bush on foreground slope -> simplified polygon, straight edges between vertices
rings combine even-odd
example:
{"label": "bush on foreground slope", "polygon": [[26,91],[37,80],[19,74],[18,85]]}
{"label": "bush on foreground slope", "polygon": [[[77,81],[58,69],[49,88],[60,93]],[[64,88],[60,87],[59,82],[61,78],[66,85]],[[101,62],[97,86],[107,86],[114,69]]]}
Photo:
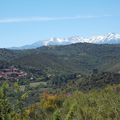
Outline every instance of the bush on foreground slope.
{"label": "bush on foreground slope", "polygon": [[[92,90],[88,92],[77,91],[70,94],[59,95],[57,94],[51,94],[47,93],[42,95],[40,102],[36,103],[33,104],[26,107],[24,104],[26,102],[28,95],[28,91],[21,93],[21,91],[19,91],[19,87],[18,84],[14,85],[14,89],[11,90],[7,83],[4,83],[0,88],[0,119],[3,120],[119,120],[120,118],[120,85],[116,85],[110,86],[107,87],[102,90]],[[8,95],[9,91],[13,92],[16,99],[13,99],[14,103],[14,105],[11,101],[11,98],[9,94]]]}

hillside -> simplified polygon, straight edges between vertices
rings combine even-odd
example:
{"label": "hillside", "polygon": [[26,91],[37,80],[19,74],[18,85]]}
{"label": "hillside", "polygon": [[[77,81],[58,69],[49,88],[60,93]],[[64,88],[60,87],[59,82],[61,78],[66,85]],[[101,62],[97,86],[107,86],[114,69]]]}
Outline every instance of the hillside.
{"label": "hillside", "polygon": [[24,67],[32,67],[39,68],[45,71],[45,72],[52,73],[69,72],[73,73],[80,72],[85,73],[89,73],[94,69],[96,68],[100,70],[101,71],[107,71],[118,72],[120,69],[118,66],[120,65],[120,45],[118,44],[110,44],[112,45],[104,44],[99,44],[81,43],[77,43],[75,44],[60,46],[51,46],[41,47],[36,49],[26,50],[10,50],[2,49],[0,52],[1,52],[1,56],[0,58],[3,60],[9,61],[12,64],[16,65],[20,65]]}
{"label": "hillside", "polygon": [[[17,83],[13,78],[17,76],[13,76],[11,80],[10,79],[4,80],[6,79],[1,78],[0,85],[0,99],[1,103],[0,105],[2,117],[0,115],[0,119],[9,117],[12,119],[19,119],[24,118],[27,120],[31,119],[32,120],[39,119],[44,120],[49,119],[57,120],[84,119],[92,119],[90,120],[99,119],[114,119],[119,120],[120,116],[119,112],[120,90],[120,73],[115,73],[120,71],[120,44],[112,45],[108,45],[106,44],[102,45],[86,43],[77,43],[79,44],[74,44],[62,46],[51,46],[41,47],[36,49],[26,50],[14,50],[0,49],[0,67],[2,71],[8,66],[13,66],[15,70],[19,71],[18,74],[21,72],[24,73],[28,73],[28,77],[21,78],[20,80],[18,76]],[[13,69],[11,68],[12,73],[14,73]],[[110,72],[103,72],[105,71],[112,71]],[[23,71],[27,69],[29,71]],[[87,74],[91,72],[93,74]]]}
{"label": "hillside", "polygon": [[[120,56],[120,45],[102,45],[83,43],[77,43],[79,44],[75,44],[63,46],[54,46],[42,47],[37,49],[22,51],[27,53],[26,54],[26,55],[17,59],[14,60],[14,64],[15,63],[28,66],[37,67],[41,67],[44,69],[48,69],[48,71],[52,71],[57,72],[61,71],[70,72],[90,72],[93,70],[91,69],[97,68],[100,70],[108,70],[112,71],[112,70],[116,71],[117,70],[118,72],[119,68],[114,66],[116,65],[114,64],[119,64]],[[22,62],[23,61],[25,62]],[[115,69],[112,69],[113,68]]]}

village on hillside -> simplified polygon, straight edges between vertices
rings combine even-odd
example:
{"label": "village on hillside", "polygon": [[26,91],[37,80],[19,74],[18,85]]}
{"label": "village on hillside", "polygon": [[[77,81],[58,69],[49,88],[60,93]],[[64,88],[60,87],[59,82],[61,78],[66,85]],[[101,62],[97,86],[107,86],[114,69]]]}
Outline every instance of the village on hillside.
{"label": "village on hillside", "polygon": [[0,69],[0,79],[14,80],[15,80],[26,77],[27,75],[27,73],[26,72],[19,69],[13,66],[8,67],[10,68],[6,68]]}

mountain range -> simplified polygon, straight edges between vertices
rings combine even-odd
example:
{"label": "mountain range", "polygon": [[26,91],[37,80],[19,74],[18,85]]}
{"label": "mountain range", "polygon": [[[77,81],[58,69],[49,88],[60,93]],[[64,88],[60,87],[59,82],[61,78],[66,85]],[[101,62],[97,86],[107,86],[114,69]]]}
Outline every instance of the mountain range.
{"label": "mountain range", "polygon": [[34,43],[29,45],[25,45],[20,47],[13,47],[10,49],[32,49],[44,46],[57,45],[67,45],[77,43],[87,43],[102,44],[120,44],[120,34],[110,33],[108,33],[108,34],[96,36],[88,37],[74,36],[66,38],[52,38],[45,40],[38,41]]}

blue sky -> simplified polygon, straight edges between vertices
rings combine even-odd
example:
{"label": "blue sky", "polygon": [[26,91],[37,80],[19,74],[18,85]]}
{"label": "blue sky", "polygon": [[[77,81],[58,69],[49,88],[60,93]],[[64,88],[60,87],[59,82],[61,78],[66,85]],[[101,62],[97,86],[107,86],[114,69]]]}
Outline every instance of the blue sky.
{"label": "blue sky", "polygon": [[110,32],[119,33],[120,33],[120,0],[0,0],[0,47],[4,47],[21,46],[26,44],[30,44],[39,40],[44,40],[53,37],[65,37],[77,35],[84,36],[88,36],[105,34]]}

